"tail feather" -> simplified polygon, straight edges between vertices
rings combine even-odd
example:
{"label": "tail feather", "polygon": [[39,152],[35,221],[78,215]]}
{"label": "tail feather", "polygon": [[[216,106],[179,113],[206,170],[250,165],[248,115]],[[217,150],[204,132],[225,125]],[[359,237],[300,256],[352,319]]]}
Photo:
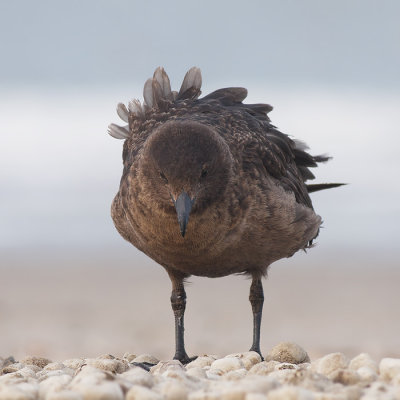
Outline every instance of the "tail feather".
{"label": "tail feather", "polygon": [[310,193],[322,190],[338,187],[344,185],[346,185],[346,183],[325,183],[321,184],[307,184],[306,186],[308,193]]}

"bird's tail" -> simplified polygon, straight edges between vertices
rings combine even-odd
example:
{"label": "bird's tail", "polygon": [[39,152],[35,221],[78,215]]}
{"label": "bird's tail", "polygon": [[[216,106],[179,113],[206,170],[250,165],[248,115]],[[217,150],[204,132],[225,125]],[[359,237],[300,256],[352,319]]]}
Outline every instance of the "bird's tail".
{"label": "bird's tail", "polygon": [[321,184],[307,184],[306,186],[308,193],[310,193],[322,190],[338,187],[344,185],[346,185],[346,183],[325,183]]}

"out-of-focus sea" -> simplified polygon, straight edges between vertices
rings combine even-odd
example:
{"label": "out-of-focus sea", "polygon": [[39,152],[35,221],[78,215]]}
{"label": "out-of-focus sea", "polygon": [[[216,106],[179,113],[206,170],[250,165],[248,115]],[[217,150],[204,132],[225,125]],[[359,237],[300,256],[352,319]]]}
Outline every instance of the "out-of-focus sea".
{"label": "out-of-focus sea", "polygon": [[[0,95],[1,122],[0,173],[0,355],[20,357],[29,354],[43,355],[55,359],[125,352],[150,353],[165,359],[173,355],[173,318],[169,303],[170,282],[163,269],[123,241],[113,226],[109,210],[111,201],[118,188],[122,167],[121,160],[122,142],[107,136],[106,129],[110,122],[119,123],[115,110],[116,104],[141,96],[141,87],[106,88],[84,87],[4,89]],[[325,221],[315,248],[273,265],[265,285],[265,310],[262,331],[263,352],[282,340],[294,340],[315,356],[331,351],[343,351],[351,356],[364,350],[377,358],[384,356],[400,356],[399,321],[400,292],[398,286],[400,275],[398,237],[400,211],[399,158],[400,95],[389,90],[371,91],[341,87],[261,87],[247,84],[249,92],[248,102],[267,102],[275,107],[271,115],[272,123],[284,132],[305,141],[313,154],[329,153],[334,159],[316,169],[317,182],[347,182],[349,186],[313,194],[314,207]],[[187,349],[190,354],[215,353],[220,355],[247,350],[251,339],[251,314],[248,299],[249,282],[244,277],[231,277],[211,280],[193,277],[187,289],[188,297],[186,332]],[[219,86],[210,84],[202,89],[205,95]]]}

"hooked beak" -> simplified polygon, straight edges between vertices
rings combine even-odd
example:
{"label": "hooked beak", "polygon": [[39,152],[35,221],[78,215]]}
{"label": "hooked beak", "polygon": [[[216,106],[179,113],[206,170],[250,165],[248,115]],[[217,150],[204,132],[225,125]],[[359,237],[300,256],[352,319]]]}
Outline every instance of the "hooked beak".
{"label": "hooked beak", "polygon": [[186,192],[182,192],[177,198],[174,202],[175,207],[176,209],[178,221],[180,227],[180,231],[183,237],[185,236],[186,228],[188,223],[189,217],[190,212],[194,201],[194,199],[192,200]]}

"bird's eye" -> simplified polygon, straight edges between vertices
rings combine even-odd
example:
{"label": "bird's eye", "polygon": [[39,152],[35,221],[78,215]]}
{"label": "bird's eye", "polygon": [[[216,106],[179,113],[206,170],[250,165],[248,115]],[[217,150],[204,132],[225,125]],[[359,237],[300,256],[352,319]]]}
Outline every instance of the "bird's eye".
{"label": "bird's eye", "polygon": [[203,168],[202,172],[201,173],[201,178],[205,178],[207,176],[208,172],[206,168]]}
{"label": "bird's eye", "polygon": [[168,183],[168,180],[163,172],[160,172],[160,177],[165,181],[163,182]]}

